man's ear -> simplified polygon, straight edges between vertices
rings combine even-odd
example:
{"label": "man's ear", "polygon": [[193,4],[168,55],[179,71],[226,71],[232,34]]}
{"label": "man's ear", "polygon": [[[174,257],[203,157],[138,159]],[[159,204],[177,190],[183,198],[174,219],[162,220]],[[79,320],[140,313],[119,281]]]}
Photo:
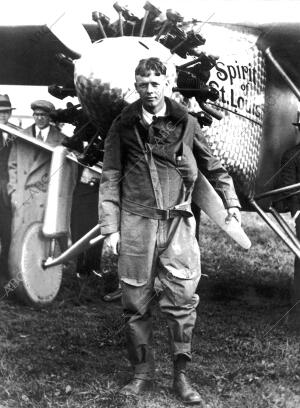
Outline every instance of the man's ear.
{"label": "man's ear", "polygon": [[136,90],[137,90],[137,83],[135,81],[134,85]]}
{"label": "man's ear", "polygon": [[166,94],[170,96],[171,94],[171,82],[169,78],[167,77],[165,81],[165,87],[164,87]]}

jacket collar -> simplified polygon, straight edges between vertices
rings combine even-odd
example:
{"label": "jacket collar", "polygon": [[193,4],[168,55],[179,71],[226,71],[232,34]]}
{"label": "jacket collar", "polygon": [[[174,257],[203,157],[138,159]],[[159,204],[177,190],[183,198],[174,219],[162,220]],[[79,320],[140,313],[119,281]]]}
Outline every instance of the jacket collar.
{"label": "jacket collar", "polygon": [[[140,99],[135,102],[124,108],[122,112],[120,118],[122,125],[128,126],[132,126],[138,122],[142,119],[142,104]],[[167,109],[166,116],[177,123],[178,123],[187,119],[188,113],[187,109],[182,105],[169,98],[165,98]]]}

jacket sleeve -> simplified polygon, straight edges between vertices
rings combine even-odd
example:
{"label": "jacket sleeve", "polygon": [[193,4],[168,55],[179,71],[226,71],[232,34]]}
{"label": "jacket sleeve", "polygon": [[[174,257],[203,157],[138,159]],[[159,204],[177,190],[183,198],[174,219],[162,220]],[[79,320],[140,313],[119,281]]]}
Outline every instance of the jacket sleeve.
{"label": "jacket sleeve", "polygon": [[118,129],[117,118],[113,123],[109,131],[105,141],[103,169],[99,189],[99,221],[102,235],[106,235],[120,230],[120,185],[122,178],[121,150],[120,135]]}
{"label": "jacket sleeve", "polygon": [[8,168],[9,180],[7,188],[9,197],[10,195],[11,197],[16,190],[17,186],[17,143],[16,141],[12,144],[11,148],[8,161]]}
{"label": "jacket sleeve", "polygon": [[[295,152],[295,150],[293,149],[284,153],[281,162],[280,186],[281,187],[285,187],[300,182],[300,180],[297,180],[297,162],[300,158],[300,151]],[[289,210],[293,216],[297,211],[300,207],[299,202],[300,194],[294,194],[288,193],[291,194],[286,200],[286,203]]]}
{"label": "jacket sleeve", "polygon": [[204,174],[220,196],[224,204],[225,208],[236,207],[241,207],[237,196],[235,190],[232,178],[231,177],[221,163],[212,153],[197,121],[195,120],[193,151],[199,170]]}

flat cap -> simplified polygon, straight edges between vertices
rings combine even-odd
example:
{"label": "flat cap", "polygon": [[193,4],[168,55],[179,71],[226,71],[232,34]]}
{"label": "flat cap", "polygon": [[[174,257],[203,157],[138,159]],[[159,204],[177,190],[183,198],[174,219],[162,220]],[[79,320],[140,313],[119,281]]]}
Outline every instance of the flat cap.
{"label": "flat cap", "polygon": [[48,113],[50,113],[54,111],[55,110],[55,106],[50,102],[45,100],[36,100],[31,104],[31,108],[32,110],[39,109],[43,110]]}

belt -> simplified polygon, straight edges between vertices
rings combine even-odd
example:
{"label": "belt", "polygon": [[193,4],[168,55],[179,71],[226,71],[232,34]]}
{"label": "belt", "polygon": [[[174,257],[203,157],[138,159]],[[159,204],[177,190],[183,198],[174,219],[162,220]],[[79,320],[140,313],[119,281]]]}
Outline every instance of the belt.
{"label": "belt", "polygon": [[180,204],[168,209],[161,209],[142,205],[138,203],[123,199],[122,204],[122,209],[131,213],[139,215],[144,217],[149,218],[160,220],[166,220],[174,218],[179,216],[188,218],[193,216],[190,207],[190,202],[187,202]]}
{"label": "belt", "polygon": [[165,210],[161,209],[151,209],[154,210],[153,214],[158,216],[160,218],[152,217],[156,219],[166,220],[174,218],[178,216],[186,217],[187,218],[192,216],[192,214],[190,211],[177,209],[169,209]]}

